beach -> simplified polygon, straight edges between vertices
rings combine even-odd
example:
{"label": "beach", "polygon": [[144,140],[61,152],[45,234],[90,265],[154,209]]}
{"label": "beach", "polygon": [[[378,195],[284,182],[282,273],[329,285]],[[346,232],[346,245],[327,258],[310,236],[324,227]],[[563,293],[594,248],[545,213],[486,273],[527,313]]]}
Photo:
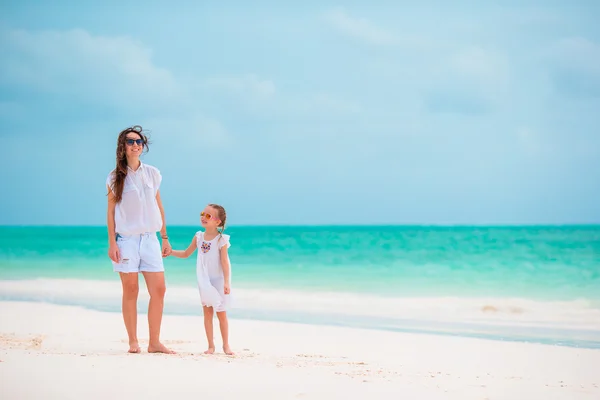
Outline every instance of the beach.
{"label": "beach", "polygon": [[[600,227],[397,227],[231,227],[232,307],[229,312],[230,338],[235,357],[222,354],[219,327],[215,319],[215,340],[219,354],[208,356],[195,273],[195,259],[164,259],[167,288],[161,338],[177,355],[147,354],[148,335],[146,315],[148,292],[140,276],[138,331],[143,354],[127,354],[127,338],[121,314],[121,285],[107,258],[106,227],[0,227],[0,398],[5,399],[173,399],[362,399],[376,396],[394,399],[519,400],[600,399],[600,258]],[[195,227],[170,227],[173,248],[184,248],[195,231]]]}
{"label": "beach", "polygon": [[[300,399],[365,398],[378,395],[388,398],[439,399],[544,399],[597,399],[600,395],[600,350],[470,338],[382,331],[342,327],[235,319],[230,319],[231,343],[236,355],[232,357],[223,354],[203,355],[206,345],[201,316],[164,315],[161,339],[178,354],[127,354],[126,338],[120,314],[54,304],[2,301],[0,305],[0,377],[0,397],[4,399],[104,399],[215,398]],[[138,318],[139,336],[143,349],[148,337],[145,314]],[[220,345],[219,331],[215,330],[216,344]]]}

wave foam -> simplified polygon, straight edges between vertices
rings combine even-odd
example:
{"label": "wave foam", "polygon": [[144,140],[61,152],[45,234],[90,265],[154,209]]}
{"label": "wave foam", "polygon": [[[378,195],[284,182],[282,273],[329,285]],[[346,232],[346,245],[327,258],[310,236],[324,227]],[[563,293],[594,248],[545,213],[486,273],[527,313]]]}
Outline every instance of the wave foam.
{"label": "wave foam", "polygon": [[[383,297],[363,294],[291,291],[287,290],[265,290],[234,288],[232,315],[251,318],[305,321],[346,324],[359,321],[366,327],[401,330],[420,329],[443,331],[481,332],[486,331],[530,334],[544,330],[544,334],[567,339],[577,338],[600,341],[600,309],[587,300],[544,302],[518,298],[417,298]],[[121,303],[121,287],[119,281],[38,279],[30,280],[0,281],[0,300],[36,301],[83,306],[108,311],[119,311]],[[165,313],[199,315],[202,310],[196,288],[170,285],[167,290],[165,305]],[[140,287],[140,311],[149,298],[142,281]]]}

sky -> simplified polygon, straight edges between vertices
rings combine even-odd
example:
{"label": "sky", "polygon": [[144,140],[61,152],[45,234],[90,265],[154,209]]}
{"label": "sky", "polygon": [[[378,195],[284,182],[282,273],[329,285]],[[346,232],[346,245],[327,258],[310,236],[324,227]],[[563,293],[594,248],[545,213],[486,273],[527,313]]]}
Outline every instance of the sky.
{"label": "sky", "polygon": [[187,1],[21,1],[0,2],[0,169],[3,190],[0,199],[0,225],[106,225],[106,177],[115,165],[116,136],[123,128],[138,124],[150,133],[151,146],[143,161],[159,168],[163,176],[161,191],[168,225],[196,225],[203,206],[212,201],[226,206],[230,225],[307,224],[600,224],[600,23],[600,2],[592,1],[376,1],[367,2]]}

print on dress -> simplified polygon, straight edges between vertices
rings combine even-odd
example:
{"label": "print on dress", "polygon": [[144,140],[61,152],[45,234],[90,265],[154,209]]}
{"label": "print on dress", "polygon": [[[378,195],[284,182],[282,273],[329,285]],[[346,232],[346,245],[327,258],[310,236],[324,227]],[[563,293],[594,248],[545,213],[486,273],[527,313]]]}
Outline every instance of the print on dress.
{"label": "print on dress", "polygon": [[210,249],[211,247],[211,243],[203,242],[201,246],[201,249],[203,253],[207,253]]}

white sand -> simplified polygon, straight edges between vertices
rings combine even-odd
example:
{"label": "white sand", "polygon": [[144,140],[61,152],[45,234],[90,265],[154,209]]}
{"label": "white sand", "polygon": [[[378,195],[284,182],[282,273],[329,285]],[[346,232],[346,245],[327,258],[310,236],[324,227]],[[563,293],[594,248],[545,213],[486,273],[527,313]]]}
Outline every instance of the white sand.
{"label": "white sand", "polygon": [[[513,400],[600,399],[600,350],[580,349],[542,345],[304,325],[230,319],[231,343],[238,356],[204,355],[205,341],[201,317],[164,316],[162,335],[163,341],[177,351],[178,355],[127,354],[126,336],[120,314],[96,312],[79,308],[36,303],[0,302],[0,398],[4,400],[51,399],[237,399],[357,399],[383,395],[387,399],[508,399]],[[139,338],[147,343],[147,327],[145,315],[139,315]],[[216,328],[217,346],[221,343]]]}

